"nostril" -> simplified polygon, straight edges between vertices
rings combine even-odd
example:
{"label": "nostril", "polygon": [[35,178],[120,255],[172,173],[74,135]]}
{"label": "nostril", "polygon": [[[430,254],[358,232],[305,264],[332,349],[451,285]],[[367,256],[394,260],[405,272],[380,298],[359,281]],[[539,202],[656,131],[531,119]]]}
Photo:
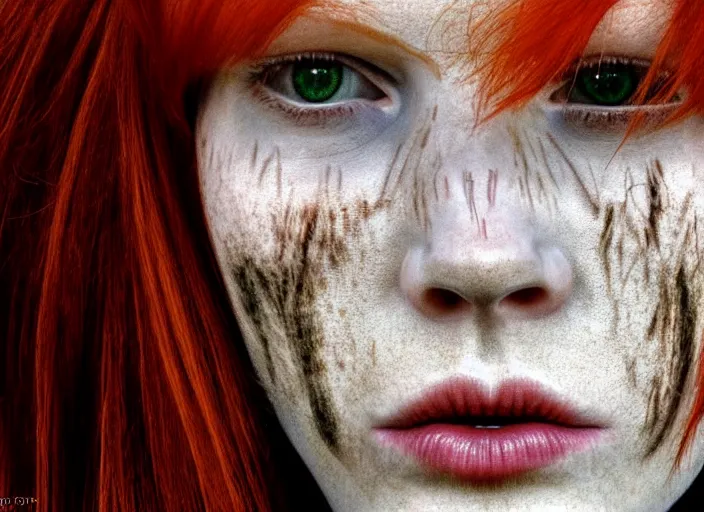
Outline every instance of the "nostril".
{"label": "nostril", "polygon": [[573,287],[573,274],[571,265],[560,249],[526,244],[514,246],[507,242],[498,241],[499,249],[469,244],[468,249],[460,251],[454,244],[436,244],[431,249],[420,245],[410,250],[404,259],[399,278],[399,291],[407,303],[419,313],[433,320],[462,320],[470,317],[521,320],[542,318],[555,313],[568,303]]}
{"label": "nostril", "polygon": [[440,288],[431,288],[423,293],[423,302],[427,307],[435,312],[439,312],[454,311],[460,307],[465,300],[459,295],[449,290]]}
{"label": "nostril", "polygon": [[531,307],[541,305],[545,303],[549,300],[549,294],[544,288],[538,287],[528,287],[516,291],[506,296],[501,302],[502,305],[510,306],[521,308]]}

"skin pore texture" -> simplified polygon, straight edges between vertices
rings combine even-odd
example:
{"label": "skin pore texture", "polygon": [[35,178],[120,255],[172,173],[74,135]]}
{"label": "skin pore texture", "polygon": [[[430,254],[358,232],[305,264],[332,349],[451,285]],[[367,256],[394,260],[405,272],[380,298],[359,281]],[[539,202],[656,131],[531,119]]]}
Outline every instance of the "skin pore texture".
{"label": "skin pore texture", "polygon": [[[241,63],[220,73],[201,102],[197,130],[200,181],[211,237],[250,356],[286,432],[336,511],[668,510],[704,466],[704,442],[699,434],[681,468],[668,479],[685,419],[694,394],[695,361],[700,350],[704,272],[700,259],[704,244],[704,125],[699,117],[630,138],[621,148],[626,116],[604,115],[589,105],[567,105],[554,99],[562,83],[551,84],[522,110],[504,113],[476,128],[476,82],[467,79],[472,64],[463,58],[472,17],[481,2],[422,0],[342,2],[347,10],[317,8],[299,19],[274,42],[263,61]],[[422,468],[414,459],[376,441],[372,430],[434,385],[453,378],[471,378],[493,388],[510,377],[535,380],[607,430],[601,441],[552,465],[489,485],[465,482]],[[369,82],[359,90],[384,93],[334,102],[336,111],[271,92],[258,71],[267,58],[308,52],[334,53]],[[663,2],[637,1],[620,3],[597,29],[586,53],[651,59],[668,11]],[[668,107],[654,108],[654,121]]]}

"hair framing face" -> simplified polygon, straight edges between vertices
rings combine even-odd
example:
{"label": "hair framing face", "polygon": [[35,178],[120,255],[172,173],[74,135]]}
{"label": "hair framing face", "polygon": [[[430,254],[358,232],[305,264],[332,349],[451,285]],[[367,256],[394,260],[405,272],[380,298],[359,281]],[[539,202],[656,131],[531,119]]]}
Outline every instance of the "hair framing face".
{"label": "hair framing face", "polygon": [[[4,122],[0,140],[0,302],[10,305],[0,313],[0,336],[6,356],[0,403],[0,495],[37,495],[44,510],[130,510],[268,510],[271,502],[255,411],[262,406],[249,400],[245,365],[232,349],[221,284],[213,269],[201,230],[205,224],[193,196],[194,138],[182,103],[189,84],[210,78],[219,68],[259,54],[299,15],[314,4],[301,0],[215,0],[109,1],[45,0],[0,2],[0,82],[3,86],[0,115]],[[480,99],[488,117],[521,106],[581,57],[590,36],[617,0],[585,0],[576,12],[573,0],[526,0],[506,3],[505,9],[486,15],[472,30],[491,33],[486,46],[467,48],[467,57],[479,61],[476,74],[482,84]],[[688,95],[669,121],[704,113],[704,2],[671,0],[672,12],[648,79],[652,83],[663,68],[672,69],[672,77],[659,93],[664,97],[684,87]],[[680,461],[704,414],[704,357],[691,354],[699,385],[678,455]],[[317,2],[318,7],[335,10],[335,3]],[[607,224],[604,239],[606,246],[611,232]]]}

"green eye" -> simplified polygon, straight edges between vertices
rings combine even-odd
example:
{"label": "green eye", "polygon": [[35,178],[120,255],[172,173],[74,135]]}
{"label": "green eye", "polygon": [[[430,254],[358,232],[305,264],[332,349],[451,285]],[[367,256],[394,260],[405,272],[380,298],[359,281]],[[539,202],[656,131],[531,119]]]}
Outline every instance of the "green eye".
{"label": "green eye", "polygon": [[640,74],[633,65],[625,64],[614,64],[602,63],[601,65],[584,68],[578,72],[569,100],[575,102],[606,106],[617,106],[627,104],[638,88],[641,78]]}
{"label": "green eye", "polygon": [[294,88],[297,94],[306,101],[313,103],[325,102],[332,98],[340,89],[343,83],[343,66],[339,63],[334,61],[326,62],[319,60],[309,60],[296,63],[293,67],[292,76]]}
{"label": "green eye", "polygon": [[[262,92],[275,93],[268,105],[281,105],[289,110],[295,109],[297,120],[305,113],[317,116],[332,114],[331,108],[344,108],[346,115],[352,115],[348,109],[365,106],[371,106],[376,102],[388,96],[376,83],[389,83],[384,71],[360,59],[344,55],[325,53],[316,54],[306,53],[273,58],[270,63],[259,66],[252,75],[252,82],[263,86]],[[342,111],[338,110],[334,115],[339,117]]]}

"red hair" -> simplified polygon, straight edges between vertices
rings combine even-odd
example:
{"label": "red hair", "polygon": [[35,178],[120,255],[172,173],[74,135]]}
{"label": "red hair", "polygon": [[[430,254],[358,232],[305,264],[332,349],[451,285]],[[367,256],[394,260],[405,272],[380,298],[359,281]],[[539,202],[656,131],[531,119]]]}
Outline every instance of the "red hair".
{"label": "red hair", "polygon": [[[253,379],[228,301],[207,236],[198,192],[193,131],[188,121],[188,89],[194,81],[210,77],[219,67],[260,51],[306,7],[307,0],[160,0],[28,0],[0,2],[0,115],[0,335],[4,341],[4,377],[0,381],[0,496],[36,496],[41,511],[199,510],[244,511],[272,509],[277,488],[266,466],[270,463],[261,427],[264,398]],[[481,67],[486,103],[498,97],[493,113],[523,105],[578,57],[599,20],[616,0],[585,0],[577,14],[572,0],[532,0],[511,5],[492,19],[498,43]],[[686,84],[689,94],[678,115],[703,112],[704,92],[700,73],[704,40],[702,2],[680,0],[658,56],[673,55],[679,59],[672,90]],[[704,412],[704,396],[700,390],[682,444],[683,450]]]}
{"label": "red hair", "polygon": [[228,61],[259,52],[304,8],[305,0],[245,1],[35,0],[0,2],[0,82],[2,86],[0,152],[0,332],[4,351],[0,432],[0,496],[35,496],[42,511],[195,510],[246,511],[271,509],[275,493],[270,481],[257,398],[245,357],[233,343],[231,313],[210,252],[198,203],[193,136],[183,105],[188,82],[208,75]]}

